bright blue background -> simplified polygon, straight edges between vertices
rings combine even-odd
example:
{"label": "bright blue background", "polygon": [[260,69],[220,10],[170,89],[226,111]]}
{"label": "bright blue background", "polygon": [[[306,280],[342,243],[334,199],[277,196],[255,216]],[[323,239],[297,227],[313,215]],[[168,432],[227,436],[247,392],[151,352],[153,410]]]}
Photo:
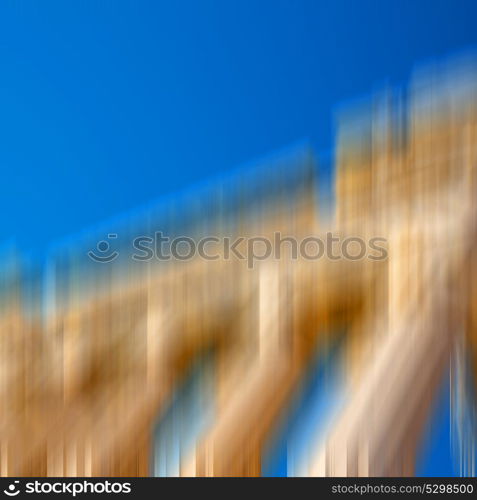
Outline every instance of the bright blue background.
{"label": "bright blue background", "polygon": [[381,82],[401,83],[407,80],[415,64],[477,43],[477,2],[450,0],[300,1],[258,0],[173,2],[147,1],[85,1],[4,1],[0,7],[0,242],[15,238],[22,250],[41,257],[50,243],[105,219],[308,137],[319,151],[330,151],[333,143],[333,109],[339,102],[368,93]]}
{"label": "bright blue background", "polygon": [[319,151],[332,149],[333,111],[335,104],[369,92],[380,82],[400,83],[407,80],[415,63],[474,44],[477,40],[475,24],[477,3],[452,0],[300,1],[260,0],[168,2],[154,1],[2,1],[0,5],[0,242],[15,237],[23,250],[41,254],[52,241],[205,178],[227,170],[308,137]]}

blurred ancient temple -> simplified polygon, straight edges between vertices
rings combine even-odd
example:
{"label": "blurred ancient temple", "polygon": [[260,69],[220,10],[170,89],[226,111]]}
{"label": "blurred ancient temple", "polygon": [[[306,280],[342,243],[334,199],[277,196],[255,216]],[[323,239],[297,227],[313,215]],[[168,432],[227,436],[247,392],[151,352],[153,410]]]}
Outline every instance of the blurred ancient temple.
{"label": "blurred ancient temple", "polygon": [[[475,475],[475,373],[477,350],[476,254],[477,76],[472,61],[458,60],[427,67],[414,76],[405,93],[389,89],[339,112],[333,189],[324,200],[320,188],[320,166],[309,146],[300,146],[165,202],[153,205],[58,246],[44,272],[26,274],[14,258],[5,264],[9,272],[3,277],[0,316],[0,469],[2,476],[132,476],[139,475],[234,476],[263,475],[266,462],[310,374],[328,361],[334,367],[323,383],[340,401],[330,398],[310,421],[304,445],[295,452],[290,444],[289,475],[370,476],[414,475],[416,457],[439,384],[451,373],[456,443],[461,474]],[[139,235],[151,237],[159,230],[172,236],[244,238],[237,247],[247,257],[247,240],[275,241],[277,232],[282,236],[280,258],[256,256],[254,262],[229,257],[215,239],[207,247],[218,258],[203,258],[137,261],[131,258],[130,242]],[[335,237],[385,241],[386,258],[305,257],[293,254],[293,242],[332,233]],[[107,263],[97,263],[86,254],[106,234],[113,234],[118,257]]]}

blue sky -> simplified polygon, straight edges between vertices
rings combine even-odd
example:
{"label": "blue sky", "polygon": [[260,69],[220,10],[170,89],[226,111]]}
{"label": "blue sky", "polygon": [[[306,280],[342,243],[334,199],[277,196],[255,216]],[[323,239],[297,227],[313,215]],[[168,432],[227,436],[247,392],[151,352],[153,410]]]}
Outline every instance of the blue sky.
{"label": "blue sky", "polygon": [[0,242],[15,240],[24,251],[40,256],[50,243],[96,223],[216,175],[306,138],[320,151],[331,151],[333,140],[333,111],[338,103],[368,93],[384,82],[399,83],[406,81],[416,63],[476,44],[475,2],[427,0],[375,1],[211,1],[175,2],[145,1],[95,1],[73,2],[47,1],[5,1],[0,5]]}

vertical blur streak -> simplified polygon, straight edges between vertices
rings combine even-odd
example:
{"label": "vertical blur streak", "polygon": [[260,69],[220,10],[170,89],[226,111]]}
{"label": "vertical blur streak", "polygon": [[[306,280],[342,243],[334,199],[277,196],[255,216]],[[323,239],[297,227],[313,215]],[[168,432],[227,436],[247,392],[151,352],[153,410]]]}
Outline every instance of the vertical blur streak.
{"label": "vertical blur streak", "polygon": [[[405,93],[388,89],[339,112],[336,157],[335,191],[324,201],[313,153],[307,145],[294,148],[225,179],[219,179],[88,231],[56,246],[46,269],[34,270],[13,253],[5,254],[0,275],[0,470],[1,476],[255,476],[265,474],[352,476],[413,476],[439,388],[445,378],[450,376],[453,460],[457,474],[475,475],[477,340],[476,170],[477,166],[477,71],[472,57],[444,62],[418,70]],[[187,237],[189,246],[209,237],[207,253],[216,257],[158,258],[157,232],[170,238]],[[357,259],[344,242],[365,243],[366,253]],[[266,256],[258,245],[251,263],[249,243],[254,240],[273,249]],[[241,259],[222,243],[239,239],[235,249],[245,257]],[[323,242],[330,233],[340,242],[330,249]],[[142,242],[140,260],[132,257],[138,237]],[[323,250],[318,257],[303,242],[316,245]]]}

